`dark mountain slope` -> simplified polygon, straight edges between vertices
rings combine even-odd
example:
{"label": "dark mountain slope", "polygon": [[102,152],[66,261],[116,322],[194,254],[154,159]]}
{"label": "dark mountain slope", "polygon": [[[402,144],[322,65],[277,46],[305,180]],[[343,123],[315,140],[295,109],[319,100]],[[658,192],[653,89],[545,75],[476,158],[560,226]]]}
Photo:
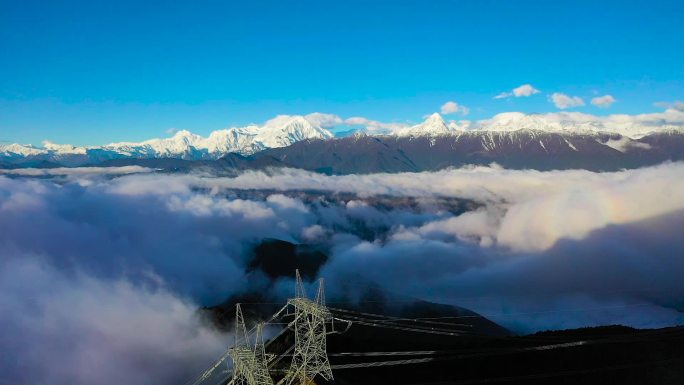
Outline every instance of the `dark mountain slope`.
{"label": "dark mountain slope", "polygon": [[[317,140],[298,142],[288,147],[271,149],[255,154],[252,158],[270,157],[278,160],[286,166],[337,174],[384,172],[430,171],[466,165],[485,165],[496,163],[508,168],[545,170],[558,169],[585,169],[597,171],[608,171],[646,166],[670,160],[674,161],[684,159],[684,136],[680,134],[661,134],[650,136],[634,141],[614,134],[588,135],[575,134],[571,135],[527,130],[511,132],[468,133],[430,137],[365,136],[361,135],[325,141]],[[621,142],[623,148],[617,147]]]}
{"label": "dark mountain slope", "polygon": [[[649,166],[668,161],[684,160],[684,134],[677,132],[665,132],[654,134],[635,140],[615,134],[591,134],[550,132],[523,129],[511,132],[465,132],[435,136],[418,136],[412,137],[355,135],[343,138],[323,140],[303,140],[286,147],[268,149],[249,156],[230,153],[217,160],[185,160],[174,158],[127,158],[109,159],[104,155],[93,156],[86,162],[66,157],[60,160],[52,161],[47,166],[63,165],[70,166],[81,164],[109,166],[136,165],[158,168],[173,172],[204,171],[230,175],[246,170],[260,170],[269,168],[290,167],[332,174],[431,171],[467,165],[488,165],[494,162],[506,168],[543,170],[562,169],[584,169],[596,171],[611,171]],[[46,161],[41,158],[3,159],[4,167],[40,167]]]}

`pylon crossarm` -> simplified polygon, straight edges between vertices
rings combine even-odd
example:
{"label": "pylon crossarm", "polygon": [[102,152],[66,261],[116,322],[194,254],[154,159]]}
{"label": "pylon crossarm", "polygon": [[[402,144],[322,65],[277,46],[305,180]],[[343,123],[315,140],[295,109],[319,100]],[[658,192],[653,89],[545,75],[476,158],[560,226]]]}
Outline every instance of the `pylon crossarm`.
{"label": "pylon crossarm", "polygon": [[313,315],[324,316],[327,318],[331,317],[331,313],[326,307],[306,298],[296,298],[292,299],[288,299],[288,305],[305,310],[309,314]]}

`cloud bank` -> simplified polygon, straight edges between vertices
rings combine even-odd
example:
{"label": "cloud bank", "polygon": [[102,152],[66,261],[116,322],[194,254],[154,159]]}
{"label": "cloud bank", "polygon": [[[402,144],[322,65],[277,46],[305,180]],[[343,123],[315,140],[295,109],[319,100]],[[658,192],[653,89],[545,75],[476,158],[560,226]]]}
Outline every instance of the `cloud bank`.
{"label": "cloud bank", "polygon": [[145,173],[154,172],[154,169],[138,166],[124,166],[120,167],[73,167],[41,168],[0,169],[0,174],[8,175],[37,177],[42,176],[64,176],[69,177],[90,176],[113,175],[113,176],[140,173]]}
{"label": "cloud bank", "polygon": [[[229,296],[263,284],[248,280],[245,271],[252,245],[264,238],[313,243],[325,248],[331,258],[320,274],[326,277],[331,298],[344,294],[345,282],[374,282],[392,292],[471,308],[520,333],[550,328],[622,323],[646,328],[684,323],[682,315],[684,242],[679,230],[684,226],[684,164],[676,163],[623,172],[599,173],[578,170],[549,172],[504,170],[498,167],[474,167],[425,173],[328,176],[297,170],[245,173],[233,178],[145,173],[117,176],[87,173],[66,177],[0,177],[0,320],[0,349],[11,354],[0,355],[0,371],[8,381],[19,383],[98,384],[117,382],[136,384],[181,382],[203,369],[231,339],[215,330],[194,313],[198,306],[215,304]],[[290,282],[280,282],[274,289],[290,288]]]}
{"label": "cloud bank", "polygon": [[68,275],[27,256],[9,260],[3,259],[0,270],[0,301],[2,308],[0,315],[0,339],[4,352],[0,357],[0,369],[4,381],[26,384],[109,384],[113,383],[144,384],[178,383],[195,375],[220,354],[230,339],[207,326],[196,316],[196,305],[183,300],[163,289],[150,289],[137,287],[125,280],[105,281],[78,274]]}
{"label": "cloud bank", "polygon": [[[144,175],[120,178],[111,183],[110,189],[120,194],[136,195],[148,193],[159,188],[169,193],[190,190],[189,186],[217,191],[228,189],[269,189],[288,191],[312,189],[335,193],[348,192],[363,196],[386,195],[400,197],[456,197],[475,200],[496,210],[469,214],[481,216],[494,215],[497,227],[480,227],[476,235],[492,239],[499,245],[518,251],[539,251],[547,249],[561,238],[581,239],[590,232],[608,225],[634,222],[684,209],[684,184],[678,181],[684,174],[684,165],[677,163],[648,168],[611,173],[596,173],[579,170],[541,172],[526,170],[506,170],[493,167],[476,167],[427,173],[410,173],[330,176],[292,169],[269,173],[261,171],[250,171],[233,178],[205,178],[191,175],[175,176]],[[485,223],[487,218],[477,218]]]}

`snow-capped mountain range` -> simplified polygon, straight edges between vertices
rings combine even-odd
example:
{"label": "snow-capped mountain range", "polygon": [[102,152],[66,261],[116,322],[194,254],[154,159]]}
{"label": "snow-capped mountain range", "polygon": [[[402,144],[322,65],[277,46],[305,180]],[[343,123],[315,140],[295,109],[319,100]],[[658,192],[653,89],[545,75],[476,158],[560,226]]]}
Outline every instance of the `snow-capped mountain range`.
{"label": "snow-capped mountain range", "polygon": [[434,136],[446,134],[457,134],[470,131],[479,132],[513,132],[525,130],[566,134],[600,134],[604,133],[617,134],[632,139],[638,139],[651,134],[663,132],[684,132],[684,111],[671,109],[662,113],[635,115],[610,115],[606,117],[599,117],[592,115],[574,112],[565,112],[541,114],[526,114],[518,112],[499,113],[490,119],[475,121],[451,121],[447,124],[440,114],[435,113],[427,117],[425,121],[417,125],[385,133],[401,136]]}
{"label": "snow-capped mountain range", "polygon": [[[41,147],[17,144],[0,144],[0,162],[21,165],[25,160],[54,162],[68,166],[99,163],[106,160],[128,158],[142,159],[157,158],[174,158],[194,160],[208,160],[217,159],[231,153],[249,156],[265,150],[287,147],[304,140],[328,140],[334,138],[334,134],[321,125],[316,119],[298,115],[280,115],[261,126],[253,125],[217,130],[205,138],[182,129],[169,138],[147,140],[142,142],[125,142],[83,147],[47,142]],[[391,130],[359,130],[367,134],[400,138],[423,137],[446,137],[477,136],[482,143],[482,147],[485,151],[494,149],[493,137],[500,141],[507,136],[514,138],[524,133],[547,134],[557,134],[568,138],[580,135],[592,137],[602,145],[621,151],[633,145],[639,145],[636,140],[652,134],[665,133],[684,134],[684,112],[671,109],[661,113],[638,115],[611,115],[604,118],[586,114],[565,112],[545,114],[501,113],[490,119],[477,121],[445,121],[439,113],[430,114],[421,124],[395,127]]]}
{"label": "snow-capped mountain range", "polygon": [[305,139],[329,139],[334,136],[331,132],[313,123],[302,116],[290,116],[282,115],[268,121],[264,126],[251,125],[214,131],[206,138],[184,130],[178,131],[171,138],[153,139],[141,142],[122,142],[96,146],[81,147],[44,142],[43,147],[15,144],[0,144],[0,156],[9,157],[48,156],[57,159],[83,155],[99,159],[126,158],[171,158],[194,159],[216,159],[228,153],[238,153],[244,155],[249,155],[265,149],[283,147]]}

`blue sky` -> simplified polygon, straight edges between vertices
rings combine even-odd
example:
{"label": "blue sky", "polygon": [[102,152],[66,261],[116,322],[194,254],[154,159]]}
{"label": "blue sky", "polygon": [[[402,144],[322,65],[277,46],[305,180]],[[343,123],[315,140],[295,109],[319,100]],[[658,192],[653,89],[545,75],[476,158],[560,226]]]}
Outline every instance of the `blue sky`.
{"label": "blue sky", "polygon": [[[680,1],[356,1],[122,1],[0,1],[0,141],[40,144],[43,139],[80,145],[165,136],[170,128],[185,129],[204,135],[218,128],[265,121],[277,114],[304,114],[316,111],[386,121],[417,122],[449,100],[469,107],[468,119],[482,119],[504,111],[545,112],[558,110],[548,98],[554,91],[583,98],[586,105],[571,110],[595,114],[648,112],[662,110],[653,103],[684,100],[684,2]],[[542,92],[526,97],[492,98],[523,84],[530,84]],[[608,94],[618,101],[608,108],[599,108],[590,104],[590,98]]]}

